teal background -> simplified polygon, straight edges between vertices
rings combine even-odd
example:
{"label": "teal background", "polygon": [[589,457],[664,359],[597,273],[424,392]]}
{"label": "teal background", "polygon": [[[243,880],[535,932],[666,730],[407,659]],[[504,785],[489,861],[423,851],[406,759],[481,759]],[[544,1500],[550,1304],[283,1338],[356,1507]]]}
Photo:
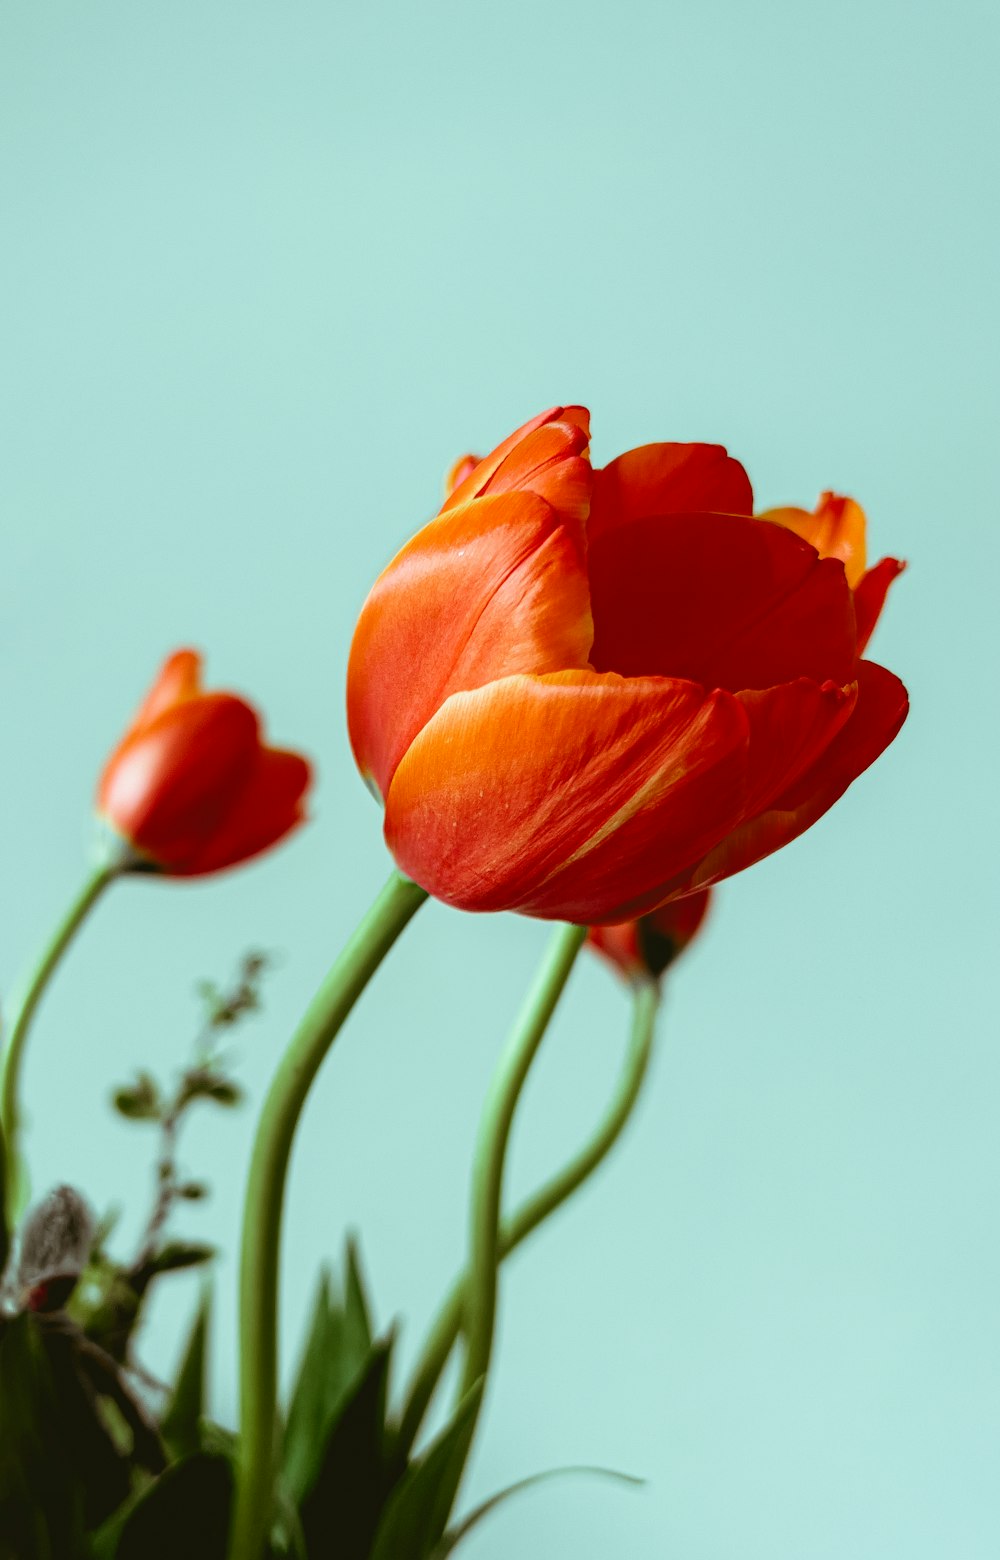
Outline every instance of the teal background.
{"label": "teal background", "polygon": [[[195,1027],[194,977],[226,974],[249,943],[280,951],[262,1019],[244,1033],[242,1075],[258,1101],[286,1034],[387,867],[375,809],[352,769],[341,692],[351,624],[379,566],[437,504],[444,468],[555,400],[592,406],[596,461],[655,437],[722,440],[748,464],[761,505],[812,501],[827,485],[858,495],[869,511],[873,552],[909,557],[873,650],[909,683],[914,713],[895,746],[811,834],[723,888],[711,926],[672,980],[655,1075],[629,1137],[596,1183],[504,1273],[499,1364],[465,1499],[559,1462],[600,1462],[646,1476],[643,1492],[580,1482],[542,1487],[500,1512],[467,1546],[468,1559],[991,1560],[1000,1545],[996,968],[996,239],[996,11],[985,3],[551,4],[33,4],[0,12],[2,427],[0,966],[8,989],[79,880],[94,777],[166,650],[189,641],[207,650],[209,680],[253,695],[277,740],[307,748],[320,766],[313,824],[279,854],[215,882],[126,882],[95,912],[45,1003],[27,1067],[35,1184],[78,1180],[96,1204],[122,1203],[124,1241],[145,1212],[151,1142],[108,1114],[107,1089],[141,1061],[170,1070]],[[291,1362],[319,1262],[360,1226],[382,1322],[401,1312],[407,1359],[463,1251],[466,1176],[477,1115],[498,1046],[547,936],[529,920],[464,918],[435,905],[421,913],[324,1068],[297,1138],[284,1256],[285,1358]],[[627,1003],[612,977],[591,961],[576,973],[517,1120],[510,1185],[526,1190],[583,1136],[607,1097],[621,1055]],[[182,1228],[221,1243],[214,1367],[218,1413],[234,1412],[233,1253],[254,1109],[229,1117],[203,1109],[183,1142],[184,1161],[217,1188]],[[161,1303],[144,1340],[152,1368],[170,1368],[180,1330]]]}

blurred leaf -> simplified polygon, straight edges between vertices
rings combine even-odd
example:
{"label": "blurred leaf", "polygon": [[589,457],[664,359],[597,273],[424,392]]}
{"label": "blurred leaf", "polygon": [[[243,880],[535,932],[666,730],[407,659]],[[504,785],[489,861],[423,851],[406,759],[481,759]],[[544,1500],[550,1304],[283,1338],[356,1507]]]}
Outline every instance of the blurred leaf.
{"label": "blurred leaf", "polygon": [[275,1503],[267,1560],[310,1560],[307,1551],[297,1508],[280,1487],[275,1493]]}
{"label": "blurred leaf", "polygon": [[234,1432],[210,1419],[205,1419],[201,1427],[202,1450],[226,1456],[233,1462],[237,1460],[238,1446],[238,1437]]}
{"label": "blurred leaf", "polygon": [[324,1271],[321,1276],[307,1339],[291,1401],[285,1429],[282,1460],[284,1483],[292,1499],[298,1502],[315,1477],[321,1456],[323,1436],[339,1395],[347,1386],[348,1380],[337,1380],[340,1375],[336,1336],[332,1314],[329,1273]]}
{"label": "blurred leaf", "polygon": [[141,1314],[142,1298],[126,1271],[106,1261],[88,1267],[70,1299],[69,1311],[90,1338],[116,1360],[123,1361],[127,1353],[129,1341],[137,1325]]}
{"label": "blurred leaf", "polygon": [[95,1227],[92,1245],[92,1256],[99,1256],[121,1218],[122,1212],[121,1206],[111,1206],[98,1218]]}
{"label": "blurred leaf", "polygon": [[463,1399],[451,1421],[421,1457],[412,1463],[390,1498],[378,1528],[370,1560],[429,1560],[444,1532],[461,1478],[474,1430],[476,1414],[482,1394],[482,1383],[478,1383]]}
{"label": "blurred leaf", "polygon": [[134,1392],[127,1373],[122,1366],[67,1319],[55,1318],[52,1323],[55,1330],[49,1346],[54,1352],[64,1341],[72,1369],[78,1382],[82,1385],[88,1410],[96,1408],[100,1421],[108,1431],[113,1445],[127,1457],[130,1477],[139,1468],[158,1474],[166,1462],[158,1431],[145,1406]]}
{"label": "blurred leaf", "polygon": [[306,1344],[290,1403],[283,1447],[283,1482],[292,1499],[299,1502],[316,1477],[323,1450],[343,1401],[369,1363],[372,1347],[371,1322],[355,1244],[349,1241],[345,1267],[345,1292],[343,1298],[335,1294],[330,1273],[326,1271],[321,1277]]}
{"label": "blurred leaf", "polygon": [[144,1275],[148,1279],[167,1272],[185,1269],[204,1264],[212,1260],[216,1254],[216,1247],[201,1243],[192,1243],[170,1242],[151,1258],[145,1266]]}
{"label": "blurred leaf", "polygon": [[244,1090],[233,1081],[219,1078],[205,1092],[207,1097],[216,1103],[226,1106],[234,1106],[240,1104],[244,1098]]}
{"label": "blurred leaf", "polygon": [[351,1346],[355,1348],[359,1355],[365,1353],[371,1348],[373,1339],[370,1309],[367,1298],[366,1288],[361,1269],[360,1254],[356,1238],[353,1234],[348,1236],[346,1244],[346,1269],[344,1310],[345,1324]]}
{"label": "blurred leaf", "polygon": [[203,1200],[208,1194],[208,1187],[205,1182],[189,1181],[177,1185],[175,1190],[176,1196],[184,1200],[195,1201]]}
{"label": "blurred leaf", "polygon": [[242,1102],[244,1095],[243,1091],[235,1082],[209,1067],[192,1070],[184,1075],[180,1085],[174,1107],[178,1113],[194,1100],[201,1098],[209,1100],[226,1107],[234,1106]]}
{"label": "blurred leaf", "polygon": [[208,979],[198,982],[196,989],[205,1007],[205,1020],[210,1029],[228,1028],[240,1021],[243,1016],[260,1008],[259,982],[267,966],[272,962],[270,956],[258,950],[250,950],[241,959],[237,981],[228,991]]}
{"label": "blurred leaf", "polygon": [[217,1454],[198,1453],[170,1466],[149,1488],[132,1509],[124,1525],[114,1555],[116,1560],[224,1560],[227,1548],[233,1480],[230,1460]]}
{"label": "blurred leaf", "polygon": [[374,1347],[362,1374],[342,1402],[327,1433],[316,1478],[300,1503],[300,1515],[307,1553],[315,1560],[367,1560],[386,1493],[385,1420],[388,1375],[392,1337]]}
{"label": "blurred leaf", "polygon": [[159,1454],[155,1436],[140,1440],[146,1428],[115,1366],[62,1319],[59,1325],[24,1314],[0,1325],[0,1543],[0,1556],[62,1560],[83,1554],[83,1533],[101,1524],[130,1493],[133,1466]]}
{"label": "blurred leaf", "polygon": [[178,1459],[201,1449],[200,1422],[205,1413],[206,1349],[210,1302],[207,1290],[201,1300],[182,1359],[173,1391],[160,1422],[161,1435],[172,1455]]}
{"label": "blurred leaf", "polygon": [[0,1324],[0,1556],[4,1560],[19,1560],[23,1556],[56,1557],[82,1554],[85,1493],[81,1476],[52,1454],[60,1439],[60,1404],[39,1330],[30,1317],[21,1316]]}
{"label": "blurred leaf", "polygon": [[516,1494],[547,1481],[566,1476],[589,1476],[613,1480],[634,1487],[642,1487],[645,1480],[618,1471],[595,1466],[580,1465],[548,1470],[525,1478],[498,1492],[483,1502],[446,1534],[429,1556],[429,1560],[446,1560],[463,1538],[497,1507]]}
{"label": "blurred leaf", "polygon": [[148,1072],[143,1071],[138,1074],[135,1084],[117,1089],[112,1096],[113,1107],[124,1117],[133,1120],[160,1120],[162,1104],[159,1088],[155,1080]]}

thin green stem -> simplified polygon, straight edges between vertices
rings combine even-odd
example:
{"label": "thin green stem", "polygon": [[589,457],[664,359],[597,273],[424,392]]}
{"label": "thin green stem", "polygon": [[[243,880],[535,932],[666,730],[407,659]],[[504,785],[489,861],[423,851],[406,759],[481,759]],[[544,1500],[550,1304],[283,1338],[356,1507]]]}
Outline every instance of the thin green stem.
{"label": "thin green stem", "polygon": [[20,1210],[20,1202],[25,1185],[20,1139],[21,1132],[20,1079],[26,1042],[37,1006],[52,975],[82,922],[103,891],[117,874],[118,867],[102,864],[89,875],[52,936],[15,1004],[0,1071],[0,1119],[6,1144],[6,1172],[5,1206],[8,1220],[12,1221]]}
{"label": "thin green stem", "polygon": [[[635,984],[632,1023],[625,1061],[613,1099],[596,1132],[576,1155],[512,1213],[502,1220],[499,1237],[499,1256],[502,1261],[569,1198],[601,1164],[618,1139],[635,1106],[647,1073],[660,999],[659,983],[645,980]],[[409,1455],[445,1366],[461,1331],[467,1280],[463,1272],[455,1282],[435,1320],[418,1363],[400,1423],[397,1446],[403,1455]]]}
{"label": "thin green stem", "polygon": [[3,1280],[10,1252],[11,1243],[10,1228],[7,1212],[7,1160],[6,1140],[0,1123],[0,1287]]}
{"label": "thin green stem", "polygon": [[520,1206],[501,1227],[501,1249],[504,1256],[530,1234],[586,1180],[606,1156],[623,1129],[635,1105],[647,1071],[659,1004],[659,986],[651,980],[636,984],[632,1027],[625,1063],[613,1101],[595,1136],[581,1152]]}
{"label": "thin green stem", "polygon": [[461,1393],[463,1397],[487,1372],[492,1351],[495,1322],[503,1172],[509,1135],[517,1102],[529,1070],[586,935],[587,928],[567,924],[557,930],[498,1064],[484,1107],[473,1164],[470,1242],[465,1312],[466,1358]]}
{"label": "thin green stem", "polygon": [[245,1200],[240,1281],[240,1430],[236,1499],[229,1547],[232,1560],[259,1560],[267,1535],[273,1500],[274,1435],[277,1394],[278,1267],[284,1190],[295,1127],[313,1080],[345,1019],[391,946],[428,895],[415,884],[395,871],[329,972],[282,1057],[263,1107],[252,1157]]}

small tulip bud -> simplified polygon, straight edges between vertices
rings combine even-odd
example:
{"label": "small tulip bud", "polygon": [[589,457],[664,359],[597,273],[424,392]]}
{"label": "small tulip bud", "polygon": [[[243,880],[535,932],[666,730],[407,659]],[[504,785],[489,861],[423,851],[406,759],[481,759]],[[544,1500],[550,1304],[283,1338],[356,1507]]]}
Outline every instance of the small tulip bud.
{"label": "small tulip bud", "polygon": [[660,979],[700,930],[709,907],[710,891],[705,890],[669,904],[657,911],[632,921],[590,928],[588,943],[619,969],[627,979]]}

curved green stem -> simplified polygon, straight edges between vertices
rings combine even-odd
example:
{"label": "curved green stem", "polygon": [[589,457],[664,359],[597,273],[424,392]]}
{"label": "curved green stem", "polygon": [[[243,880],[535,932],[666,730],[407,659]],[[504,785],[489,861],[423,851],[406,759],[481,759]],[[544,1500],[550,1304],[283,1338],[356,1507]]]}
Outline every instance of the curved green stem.
{"label": "curved green stem", "polygon": [[495,1322],[503,1171],[507,1146],[516,1105],[529,1070],[588,930],[584,927],[566,925],[558,928],[494,1074],[483,1112],[473,1164],[470,1245],[464,1319],[466,1334],[466,1359],[461,1391],[463,1397],[487,1372],[492,1351]]}
{"label": "curved green stem", "polygon": [[27,1038],[35,1011],[49,980],[83,920],[103,891],[118,873],[118,867],[102,864],[91,873],[55,930],[27,984],[16,1001],[0,1070],[0,1120],[6,1142],[6,1175],[5,1205],[8,1219],[12,1221],[18,1211],[24,1183],[20,1143],[21,1114],[19,1097],[21,1068]]}
{"label": "curved green stem", "polygon": [[240,1285],[240,1428],[236,1498],[229,1548],[232,1560],[258,1560],[266,1540],[272,1507],[274,1434],[277,1392],[278,1265],[284,1188],[295,1128],[310,1087],[335,1037],[375,970],[427,895],[425,891],[395,871],[330,970],[281,1059],[262,1110],[251,1162],[244,1208]]}
{"label": "curved green stem", "polygon": [[[600,1165],[618,1139],[635,1106],[648,1069],[660,999],[659,983],[647,979],[635,984],[632,1025],[626,1057],[613,1099],[595,1134],[576,1155],[500,1224],[499,1257],[503,1260],[578,1189]],[[461,1331],[467,1279],[463,1273],[455,1282],[435,1320],[417,1366],[400,1423],[397,1446],[403,1455],[409,1455],[445,1366]]]}

